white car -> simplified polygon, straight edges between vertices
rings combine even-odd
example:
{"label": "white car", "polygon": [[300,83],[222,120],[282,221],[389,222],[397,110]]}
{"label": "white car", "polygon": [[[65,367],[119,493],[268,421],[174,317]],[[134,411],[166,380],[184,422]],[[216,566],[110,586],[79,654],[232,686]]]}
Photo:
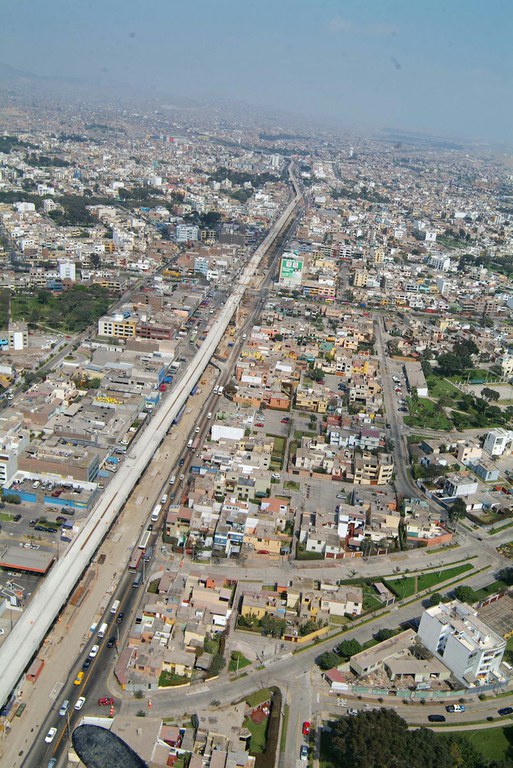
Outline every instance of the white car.
{"label": "white car", "polygon": [[97,656],[99,649],[99,645],[96,644],[92,646],[92,647],[89,654],[89,658],[94,658]]}
{"label": "white car", "polygon": [[77,701],[74,707],[75,710],[79,710],[82,709],[86,699],[84,696],[82,696],[77,699]]}
{"label": "white car", "polygon": [[57,728],[55,727],[51,727],[48,732],[45,738],[45,742],[50,744],[53,740],[57,732]]}

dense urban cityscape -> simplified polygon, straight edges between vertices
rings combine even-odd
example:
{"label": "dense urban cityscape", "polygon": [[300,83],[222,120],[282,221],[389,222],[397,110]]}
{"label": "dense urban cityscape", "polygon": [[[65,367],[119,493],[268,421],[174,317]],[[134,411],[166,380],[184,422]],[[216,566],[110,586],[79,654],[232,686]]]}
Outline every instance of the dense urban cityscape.
{"label": "dense urban cityscape", "polygon": [[403,766],[498,768],[513,765],[513,172],[510,152],[487,144],[390,129],[367,135],[240,113],[163,104],[162,100],[60,101],[0,88],[0,585],[0,755],[3,766],[43,767],[121,765],[190,768],[317,768]]}

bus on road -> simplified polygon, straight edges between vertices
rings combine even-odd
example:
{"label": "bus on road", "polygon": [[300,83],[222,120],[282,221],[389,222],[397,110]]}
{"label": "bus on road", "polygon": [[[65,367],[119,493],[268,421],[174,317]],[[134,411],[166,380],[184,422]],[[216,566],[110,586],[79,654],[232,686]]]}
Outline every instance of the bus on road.
{"label": "bus on road", "polygon": [[144,551],[136,547],[133,552],[128,565],[128,570],[132,572],[136,572],[137,571],[143,557]]}
{"label": "bus on road", "polygon": [[149,539],[151,535],[151,531],[145,530],[142,535],[140,540],[138,546],[139,549],[144,551],[147,548]]}

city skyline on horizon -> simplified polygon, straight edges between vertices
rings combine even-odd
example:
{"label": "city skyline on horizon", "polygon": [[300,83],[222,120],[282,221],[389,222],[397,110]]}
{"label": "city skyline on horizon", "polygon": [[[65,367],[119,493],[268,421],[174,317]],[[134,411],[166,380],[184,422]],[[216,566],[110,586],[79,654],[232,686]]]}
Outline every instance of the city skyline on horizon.
{"label": "city skyline on horizon", "polygon": [[96,0],[71,9],[63,0],[52,0],[43,7],[31,0],[22,1],[4,9],[0,38],[3,62],[14,69],[36,73],[36,77],[81,79],[96,87],[119,84],[149,96],[188,98],[201,104],[219,101],[243,102],[255,109],[276,109],[297,118],[353,129],[378,131],[385,128],[494,143],[510,143],[513,118],[511,78],[513,59],[508,40],[509,19],[513,22],[513,10],[502,0],[496,0],[485,9],[474,0],[466,4],[465,13],[441,3],[412,7],[401,0],[389,3],[371,2],[361,9],[352,1],[343,4],[330,0],[315,4],[285,0],[276,8],[267,0],[256,6],[241,5],[229,0],[213,5],[201,0],[191,8],[155,0],[149,9],[131,1],[113,0],[105,7]]}

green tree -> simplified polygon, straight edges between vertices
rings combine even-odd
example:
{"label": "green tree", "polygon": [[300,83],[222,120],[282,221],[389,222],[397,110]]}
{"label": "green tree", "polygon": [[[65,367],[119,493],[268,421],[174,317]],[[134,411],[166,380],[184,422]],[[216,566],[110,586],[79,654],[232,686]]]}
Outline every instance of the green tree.
{"label": "green tree", "polygon": [[502,581],[509,586],[513,585],[513,567],[507,567],[500,570],[496,575],[498,580]]}
{"label": "green tree", "polygon": [[325,377],[325,373],[319,368],[313,368],[311,372],[310,370],[309,376],[312,380],[317,382],[323,380]]}
{"label": "green tree", "polygon": [[51,298],[51,293],[48,291],[44,289],[40,289],[37,293],[37,302],[40,304],[44,305],[48,304]]}
{"label": "green tree", "polygon": [[440,735],[429,729],[421,728],[409,731],[406,722],[392,710],[383,708],[378,710],[360,712],[357,717],[343,717],[331,725],[331,737],[327,745],[328,758],[333,765],[341,768],[492,768],[469,740],[462,735],[448,734]]}
{"label": "green tree", "polygon": [[461,498],[457,498],[450,507],[448,511],[449,520],[453,523],[455,523],[461,518],[465,516],[466,512],[466,506],[464,502]]}
{"label": "green tree", "polygon": [[481,397],[488,401],[497,402],[500,398],[500,393],[488,387],[484,387],[481,391]]}
{"label": "green tree", "polygon": [[362,647],[358,641],[354,639],[342,641],[338,646],[337,652],[339,656],[347,660],[361,651]]}
{"label": "green tree", "polygon": [[471,604],[475,601],[475,593],[471,586],[465,585],[461,585],[455,588],[454,593],[455,597],[462,602],[466,603]]}
{"label": "green tree", "polygon": [[378,642],[382,642],[394,637],[396,633],[392,629],[384,628],[379,630],[375,633],[374,637]]}
{"label": "green tree", "polygon": [[273,637],[281,637],[286,627],[286,621],[283,619],[277,619],[267,614],[260,620],[260,625],[263,633],[271,635]]}
{"label": "green tree", "polygon": [[91,265],[94,269],[98,269],[100,267],[101,263],[101,258],[100,254],[94,252],[89,256],[89,260],[91,264]]}
{"label": "green tree", "polygon": [[224,657],[221,653],[214,654],[208,673],[209,677],[213,677],[219,674],[226,664]]}
{"label": "green tree", "polygon": [[443,600],[443,596],[442,594],[438,592],[433,592],[429,597],[431,604],[431,605],[435,606],[440,604]]}
{"label": "green tree", "polygon": [[331,651],[327,651],[319,656],[316,660],[317,665],[319,666],[321,670],[327,670],[338,666],[340,662],[339,656],[335,653]]}

